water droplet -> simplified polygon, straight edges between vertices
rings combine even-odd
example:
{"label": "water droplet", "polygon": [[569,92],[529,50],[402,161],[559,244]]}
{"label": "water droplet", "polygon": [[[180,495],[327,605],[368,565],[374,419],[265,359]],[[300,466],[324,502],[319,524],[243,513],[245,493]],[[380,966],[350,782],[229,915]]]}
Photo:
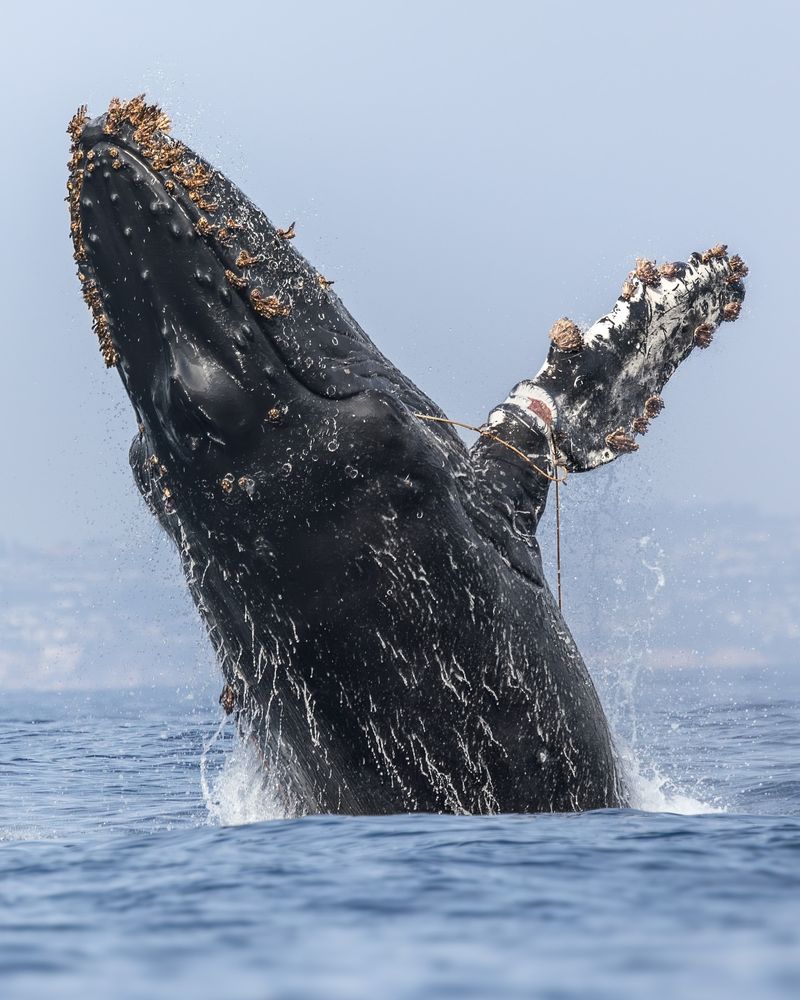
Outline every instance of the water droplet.
{"label": "water droplet", "polygon": [[418,519],[422,519],[423,517],[423,513],[422,511],[418,511],[416,515],[416,516]]}
{"label": "water droplet", "polygon": [[348,464],[345,468],[345,473],[349,478],[354,479],[358,477],[359,473],[356,467]]}
{"label": "water droplet", "polygon": [[287,462],[281,466],[280,470],[280,474],[282,478],[288,478],[291,474],[293,470],[291,463]]}
{"label": "water droplet", "polygon": [[331,342],[333,346],[338,346],[339,340],[338,342],[338,337],[332,335]]}
{"label": "water droplet", "polygon": [[329,441],[327,445],[327,449],[329,452],[333,452],[337,451],[339,447],[338,439],[334,438]]}

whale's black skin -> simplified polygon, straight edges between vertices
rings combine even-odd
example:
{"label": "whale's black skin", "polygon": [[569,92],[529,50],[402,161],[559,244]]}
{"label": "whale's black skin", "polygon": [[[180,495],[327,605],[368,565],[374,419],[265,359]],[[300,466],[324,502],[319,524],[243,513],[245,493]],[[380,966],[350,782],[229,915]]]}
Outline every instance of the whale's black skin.
{"label": "whale's black skin", "polygon": [[[452,427],[418,418],[444,414],[381,354],[325,283],[276,228],[229,180],[167,137],[155,110],[132,101],[97,120],[75,119],[70,199],[78,264],[106,357],[119,371],[141,428],[131,447],[131,464],[141,492],[179,549],[188,583],[219,656],[227,686],[225,699],[255,738],[292,811],[374,813],[416,810],[462,812],[573,810],[618,806],[626,801],[606,720],[590,678],[543,576],[535,532],[550,482],[519,455],[486,437],[469,450]],[[587,333],[580,348],[554,346],[538,379],[520,384],[489,418],[490,429],[550,473],[552,451],[567,469],[592,468],[627,446],[608,434],[634,419],[691,348],[697,323],[713,326],[742,299],[741,275],[720,251],[677,267],[674,298],[644,280],[607,320],[608,339]]]}

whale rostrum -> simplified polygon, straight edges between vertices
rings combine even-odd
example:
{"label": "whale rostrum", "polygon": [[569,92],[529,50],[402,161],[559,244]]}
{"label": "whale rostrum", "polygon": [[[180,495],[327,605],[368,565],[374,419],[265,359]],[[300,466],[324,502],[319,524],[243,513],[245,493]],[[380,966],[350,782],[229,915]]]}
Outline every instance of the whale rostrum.
{"label": "whale rostrum", "polygon": [[707,349],[718,326],[739,317],[747,268],[721,244],[682,263],[636,262],[610,312],[585,330],[563,317],[553,325],[545,364],[492,410],[471,449],[432,400],[386,359],[342,304],[331,285],[296,249],[295,223],[278,228],[224,175],[170,134],[168,118],[139,96],[91,120],[82,107],[71,122],[68,198],[78,274],[106,365],[117,369],[137,417],[130,461],[143,498],[177,546],[188,584],[225,675],[221,704],[257,746],[289,813],[433,811],[472,813],[582,810],[624,805],[627,794],[598,695],[543,574],[536,532],[553,476],[589,470],[634,450],[663,405],[663,385],[695,348]]}

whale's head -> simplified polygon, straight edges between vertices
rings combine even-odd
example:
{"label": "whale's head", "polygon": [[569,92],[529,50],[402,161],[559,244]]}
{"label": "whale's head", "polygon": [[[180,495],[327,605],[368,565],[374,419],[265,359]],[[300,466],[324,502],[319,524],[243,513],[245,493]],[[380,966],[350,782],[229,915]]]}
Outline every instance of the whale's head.
{"label": "whale's head", "polygon": [[278,229],[230,180],[169,134],[169,122],[159,109],[138,98],[126,103],[113,101],[107,113],[91,121],[82,108],[69,126],[73,141],[68,196],[79,276],[106,364],[117,369],[135,411],[139,430],[130,453],[135,476],[148,503],[173,535],[188,528],[196,538],[226,531],[232,545],[273,547],[292,519],[302,519],[304,532],[289,531],[296,550],[300,533],[320,547],[337,504],[370,505],[393,517],[401,506],[414,517],[429,503],[454,502],[453,475],[467,459],[463,444],[450,427],[424,427],[414,413],[438,413],[434,405],[381,354],[343,306],[328,282],[293,248],[294,226]]}

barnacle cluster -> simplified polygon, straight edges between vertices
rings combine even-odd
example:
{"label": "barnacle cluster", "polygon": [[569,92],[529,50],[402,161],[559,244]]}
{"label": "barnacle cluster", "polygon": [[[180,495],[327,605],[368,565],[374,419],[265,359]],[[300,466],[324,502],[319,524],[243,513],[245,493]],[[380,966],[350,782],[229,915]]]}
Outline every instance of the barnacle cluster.
{"label": "barnacle cluster", "polygon": [[655,287],[659,285],[661,280],[661,275],[653,262],[647,259],[641,258],[636,260],[635,275],[644,285]]}
{"label": "barnacle cluster", "polygon": [[717,244],[701,254],[701,261],[704,263],[708,263],[714,259],[721,259],[725,257],[727,253],[727,244]]}
{"label": "barnacle cluster", "polygon": [[711,345],[713,338],[713,328],[711,324],[706,323],[702,323],[696,327],[693,337],[694,344],[701,349],[706,349]]}
{"label": "barnacle cluster", "polygon": [[[663,409],[665,405],[662,398],[658,395],[653,395],[645,401],[642,415],[638,416],[634,418],[631,425],[634,433],[638,435],[642,435],[646,434],[649,428],[650,421],[654,419]],[[621,428],[605,439],[614,450],[635,450],[626,447],[620,448],[616,447],[609,438],[618,435],[621,430]]]}
{"label": "barnacle cluster", "polygon": [[[198,211],[193,226],[200,236],[213,239],[223,246],[230,246],[242,223],[231,217],[214,218],[220,207],[212,192],[213,171],[182,143],[169,136],[170,120],[157,105],[147,103],[143,94],[128,101],[113,98],[102,121],[102,134],[122,147],[129,146],[156,172],[160,173],[166,192],[173,193],[178,185]],[[74,252],[85,299],[91,311],[103,358],[108,366],[114,366],[119,360],[111,335],[111,324],[103,306],[102,295],[95,279],[88,255],[80,212],[84,179],[95,170],[100,161],[94,150],[85,151],[80,142],[89,119],[86,107],[81,106],[70,122],[67,130],[72,140],[67,189]],[[228,284],[241,291],[249,290],[250,302],[259,316],[271,320],[290,315],[292,302],[250,287],[251,279],[238,272],[267,261],[263,254],[239,247],[237,255],[230,258],[225,274]],[[108,161],[113,169],[122,170],[126,163],[115,144],[107,149]],[[295,222],[284,229],[276,229],[275,234],[280,241],[291,241],[295,236]],[[324,291],[333,283],[319,275],[318,284]]]}
{"label": "barnacle cluster", "polygon": [[730,274],[727,280],[728,284],[733,284],[738,282],[748,275],[749,269],[742,259],[739,255],[734,255],[729,258],[728,262],[730,269]]}
{"label": "barnacle cluster", "polygon": [[633,452],[638,450],[638,446],[633,439],[625,431],[621,426],[607,435],[605,439],[606,443],[611,450],[619,454]]}
{"label": "barnacle cluster", "polygon": [[226,683],[219,697],[219,703],[226,715],[230,715],[234,710],[236,706],[236,693],[232,686]]}
{"label": "barnacle cluster", "polygon": [[662,277],[668,280],[672,280],[676,278],[678,274],[678,270],[675,264],[670,262],[666,262],[659,268],[659,272]]}
{"label": "barnacle cluster", "polygon": [[250,301],[253,308],[257,314],[267,319],[274,319],[278,317],[285,317],[289,315],[291,311],[290,305],[281,301],[278,297],[273,295],[265,296],[257,287],[250,291]]}
{"label": "barnacle cluster", "polygon": [[583,337],[578,326],[568,318],[564,317],[556,321],[551,329],[549,335],[552,342],[559,349],[565,351],[575,351],[580,349],[583,345]]}
{"label": "barnacle cluster", "polygon": [[243,269],[254,265],[263,261],[265,257],[261,254],[255,255],[250,254],[247,250],[241,250],[235,261],[237,267]]}
{"label": "barnacle cluster", "polygon": [[733,301],[723,306],[722,315],[723,320],[728,321],[734,321],[739,318],[741,311],[741,303],[738,301]]}
{"label": "barnacle cluster", "polygon": [[230,269],[226,269],[224,273],[226,279],[230,284],[238,289],[244,289],[247,285],[247,280],[242,276],[238,275]]}
{"label": "barnacle cluster", "polygon": [[[658,268],[653,261],[641,258],[636,260],[635,268],[629,274],[621,289],[620,298],[624,301],[631,301],[640,285],[647,287],[657,287],[662,279],[675,280],[680,276],[679,266],[667,261]],[[727,244],[718,244],[695,256],[699,262],[707,264],[715,260],[722,260],[727,262],[729,269],[728,275],[724,280],[727,285],[737,285],[748,273],[748,268],[740,256],[736,255],[727,258]],[[724,318],[729,320],[738,318],[739,312],[736,308],[727,308]],[[709,346],[703,343],[698,346]]]}
{"label": "barnacle cluster", "polygon": [[91,311],[93,327],[98,338],[101,353],[107,366],[113,366],[119,360],[111,339],[108,319],[103,306],[100,291],[88,265],[88,258],[80,213],[80,202],[85,171],[91,172],[94,168],[92,151],[86,155],[80,145],[80,138],[88,119],[87,108],[82,104],[69,122],[67,132],[71,140],[70,157],[68,161],[67,200],[70,213],[70,234],[73,245],[73,253],[78,269],[78,275],[84,300]]}
{"label": "barnacle cluster", "polygon": [[[147,104],[142,94],[126,102],[113,98],[109,105],[103,126],[103,134],[110,137],[121,134],[128,129],[142,156],[146,158],[154,170],[168,173],[183,186],[188,196],[201,212],[211,212],[217,207],[208,195],[208,186],[212,175],[208,168],[196,159],[188,157],[188,150],[183,144],[168,137],[170,120],[157,105]],[[100,291],[89,264],[80,212],[80,204],[85,176],[92,173],[96,166],[96,155],[92,149],[85,153],[81,146],[81,137],[88,120],[87,108],[83,104],[68,123],[67,132],[72,142],[68,166],[67,197],[70,213],[70,233],[84,299],[90,309],[102,356],[107,366],[114,366],[119,359],[111,337],[109,320],[104,308]],[[110,147],[108,153],[112,168],[119,170],[123,166],[117,147]],[[209,235],[215,227],[201,216],[196,225],[199,232]],[[168,178],[165,183],[167,190],[174,190],[175,181]],[[232,220],[225,220],[229,229],[235,226]]]}
{"label": "barnacle cluster", "polygon": [[665,406],[664,401],[660,395],[652,395],[645,401],[644,408],[644,414],[647,419],[651,420],[658,416],[663,410]]}

